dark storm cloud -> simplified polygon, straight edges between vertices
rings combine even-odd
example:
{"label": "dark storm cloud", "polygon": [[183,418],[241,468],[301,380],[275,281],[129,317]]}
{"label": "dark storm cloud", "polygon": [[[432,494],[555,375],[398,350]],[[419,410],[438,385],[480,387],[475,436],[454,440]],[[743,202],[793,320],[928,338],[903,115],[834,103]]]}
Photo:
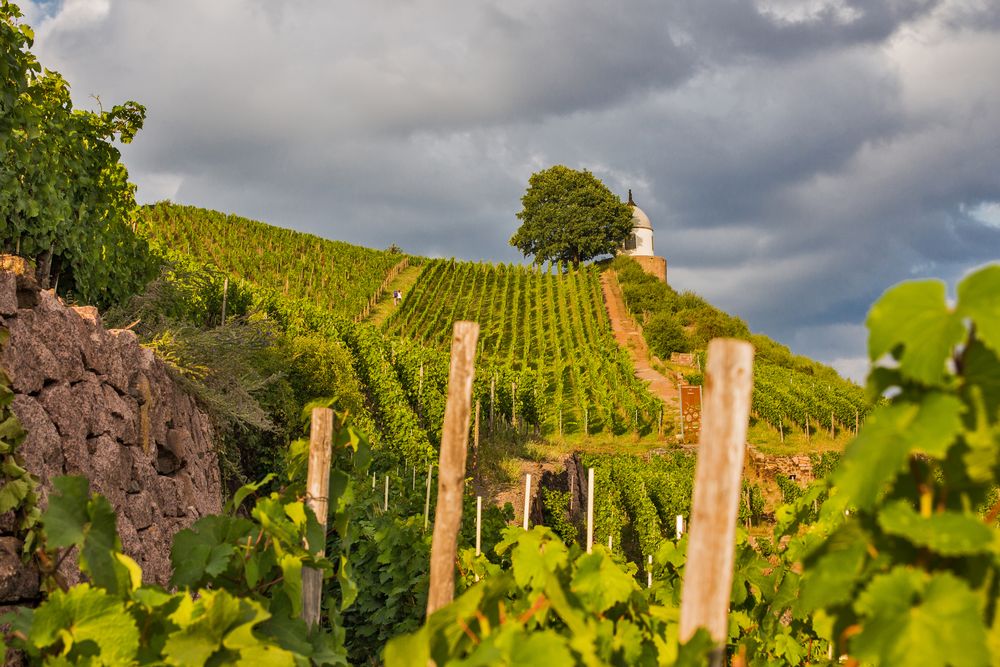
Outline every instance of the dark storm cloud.
{"label": "dark storm cloud", "polygon": [[668,258],[671,283],[696,290],[765,332],[854,374],[863,367],[865,311],[889,284],[911,277],[937,276],[953,282],[972,266],[1000,257],[1000,225],[977,214],[1000,198],[1000,92],[991,63],[1000,62],[1000,4],[995,0],[732,0],[610,3],[526,0],[472,3],[442,0],[326,2],[66,0],[62,5],[28,6],[42,62],[67,76],[81,105],[95,92],[107,103],[136,98],[150,109],[146,128],[124,154],[143,199],[167,197],[381,248],[395,242],[412,252],[477,259],[519,260],[508,244],[528,175],[555,162],[590,169],[621,195],[630,187],[657,229],[657,251]]}

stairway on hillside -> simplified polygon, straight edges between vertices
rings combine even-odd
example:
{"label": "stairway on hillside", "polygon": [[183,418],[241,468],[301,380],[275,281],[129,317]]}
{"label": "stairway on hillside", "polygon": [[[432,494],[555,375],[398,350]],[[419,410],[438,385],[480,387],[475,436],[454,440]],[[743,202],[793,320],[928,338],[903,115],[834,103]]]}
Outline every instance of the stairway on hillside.
{"label": "stairway on hillside", "polygon": [[637,377],[647,383],[649,391],[664,402],[668,411],[678,412],[677,385],[651,366],[649,350],[640,330],[626,309],[621,289],[613,270],[605,270],[600,277],[605,306],[608,313],[615,339],[629,353]]}

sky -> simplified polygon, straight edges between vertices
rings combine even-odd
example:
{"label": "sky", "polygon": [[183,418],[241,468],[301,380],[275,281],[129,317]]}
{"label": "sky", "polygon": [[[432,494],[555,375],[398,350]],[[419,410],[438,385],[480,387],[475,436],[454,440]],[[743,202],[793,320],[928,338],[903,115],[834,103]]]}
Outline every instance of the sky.
{"label": "sky", "polygon": [[411,253],[473,260],[524,261],[508,243],[530,173],[557,164],[590,170],[624,199],[628,189],[653,222],[657,254],[668,261],[668,281],[677,289],[692,289],[760,331],[861,381],[866,373],[864,316],[887,287],[906,279],[937,277],[953,286],[969,269],[1000,258],[1000,0],[631,0],[613,3],[590,0],[375,0],[331,2],[316,0],[75,0],[22,2],[41,64],[66,76],[78,107],[135,100],[147,106],[146,127],[122,153],[142,202],[169,200],[226,211],[332,238],[382,248],[394,243]]}

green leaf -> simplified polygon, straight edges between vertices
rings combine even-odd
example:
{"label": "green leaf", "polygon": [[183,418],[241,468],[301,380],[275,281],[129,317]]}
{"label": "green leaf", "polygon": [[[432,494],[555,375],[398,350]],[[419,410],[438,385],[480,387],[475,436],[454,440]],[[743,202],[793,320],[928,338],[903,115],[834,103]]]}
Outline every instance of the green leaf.
{"label": "green leaf", "polygon": [[986,633],[977,597],[964,581],[947,572],[938,573],[927,578],[924,573],[906,568],[899,567],[887,574],[875,577],[854,606],[862,618],[862,630],[849,641],[852,654],[863,662],[886,665],[916,665],[930,667],[979,667],[990,664]]}
{"label": "green leaf", "polygon": [[8,479],[3,479],[3,485],[0,489],[0,513],[4,513],[12,509],[19,507],[32,490],[31,484],[25,479]]}
{"label": "green leaf", "polygon": [[511,633],[511,641],[507,643],[509,647],[508,660],[510,665],[535,665],[539,667],[553,667],[557,665],[569,665],[574,663],[573,656],[566,645],[566,639],[552,631],[542,631],[528,634]]}
{"label": "green leaf", "polygon": [[596,551],[590,554],[584,554],[577,561],[571,584],[571,590],[588,604],[589,608],[596,614],[600,614],[616,604],[626,601],[633,591],[638,590],[635,580],[614,563],[603,551]]}
{"label": "green leaf", "polygon": [[80,543],[84,540],[86,524],[89,520],[87,509],[89,497],[89,482],[85,477],[73,476],[56,477],[53,482],[55,493],[50,495],[48,507],[41,517],[44,526],[48,545],[56,548],[69,547]]}
{"label": "green leaf", "polygon": [[[872,361],[877,361],[886,353],[897,355],[900,370],[904,375],[927,384],[934,384],[940,381],[945,371],[945,361],[966,333],[960,318],[947,307],[945,285],[942,281],[913,281],[902,283],[891,288],[874,304],[868,316],[869,338],[869,354]],[[899,346],[903,346],[901,352],[896,353]]]}
{"label": "green leaf", "polygon": [[886,533],[903,537],[917,546],[926,547],[944,556],[955,556],[972,555],[990,552],[995,537],[994,532],[977,516],[947,512],[924,517],[919,514],[905,501],[900,500],[886,505],[878,515],[878,522]]}
{"label": "green leaf", "polygon": [[171,553],[171,560],[173,567],[171,585],[178,587],[192,587],[207,583],[227,570],[231,559],[236,552],[236,545],[245,543],[253,528],[253,524],[245,519],[237,517],[211,515],[199,519],[191,528],[180,531],[175,535]]}
{"label": "green leaf", "polygon": [[289,554],[285,554],[280,557],[279,562],[283,575],[282,586],[292,605],[292,612],[294,616],[301,616],[302,594],[302,558]]}
{"label": "green leaf", "polygon": [[800,592],[796,616],[801,617],[818,609],[829,608],[851,600],[856,583],[863,573],[867,555],[866,545],[871,538],[854,521],[843,525],[829,537],[819,550],[809,556],[800,584]]}
{"label": "green leaf", "polygon": [[89,520],[81,550],[80,567],[91,579],[93,583],[115,593],[129,590],[130,575],[125,567],[118,561],[116,554],[122,549],[116,530],[116,514],[107,499],[100,495],[95,495],[88,504]]}
{"label": "green leaf", "polygon": [[275,475],[269,472],[264,478],[257,482],[253,483],[249,483],[241,487],[234,494],[231,500],[227,501],[223,511],[226,514],[231,514],[238,510],[244,500],[250,495],[254,493],[273,479]]}
{"label": "green leaf", "polygon": [[995,354],[1000,355],[1000,264],[994,264],[971,274],[960,282],[957,289],[958,301],[956,310],[960,316],[969,317],[975,324],[977,335]]}
{"label": "green leaf", "polygon": [[508,528],[505,535],[505,543],[512,538],[516,540],[511,554],[514,577],[518,585],[527,588],[535,587],[540,588],[545,586],[546,579],[559,569],[566,565],[568,558],[568,550],[561,540],[557,538],[551,530],[543,526],[537,526],[528,531],[517,528]]}
{"label": "green leaf", "polygon": [[887,486],[905,466],[910,453],[922,453],[942,459],[961,430],[962,403],[954,396],[932,392],[919,404],[900,402],[877,408],[868,419],[857,437],[847,448],[840,466],[834,476],[834,491],[824,511],[840,511],[852,504],[860,509],[870,508],[882,494]]}
{"label": "green leaf", "polygon": [[65,592],[58,590],[52,592],[49,597],[34,613],[30,641],[36,646],[43,649],[59,642],[63,644],[63,650],[69,659],[78,659],[91,653],[96,646],[101,665],[126,665],[131,664],[139,646],[139,633],[134,621],[126,611],[121,601],[100,589],[92,588],[87,584],[80,584]]}

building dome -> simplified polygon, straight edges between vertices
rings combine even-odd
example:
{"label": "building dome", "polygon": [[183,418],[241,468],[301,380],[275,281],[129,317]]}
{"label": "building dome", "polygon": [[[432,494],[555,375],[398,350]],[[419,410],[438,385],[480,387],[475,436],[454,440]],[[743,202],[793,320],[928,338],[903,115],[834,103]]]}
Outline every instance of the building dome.
{"label": "building dome", "polygon": [[631,220],[632,226],[631,231],[619,253],[634,257],[654,257],[653,230],[649,218],[633,201],[631,190],[629,190],[628,204],[632,210],[632,216]]}
{"label": "building dome", "polygon": [[634,204],[632,206],[632,225],[633,229],[639,228],[652,230],[651,222],[643,210]]}

